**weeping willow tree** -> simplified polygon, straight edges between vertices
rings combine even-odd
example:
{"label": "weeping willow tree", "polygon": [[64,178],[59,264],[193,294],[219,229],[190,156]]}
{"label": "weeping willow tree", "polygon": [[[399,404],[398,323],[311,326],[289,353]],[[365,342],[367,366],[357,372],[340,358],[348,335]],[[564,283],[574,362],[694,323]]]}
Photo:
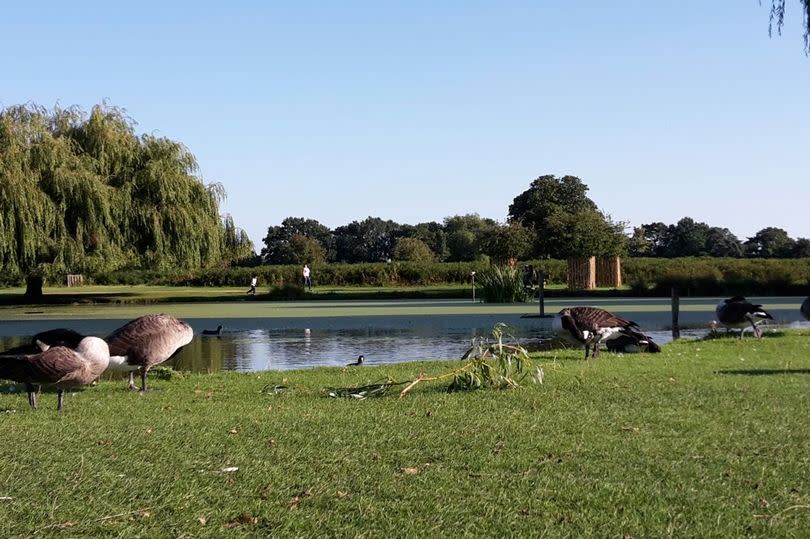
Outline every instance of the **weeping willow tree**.
{"label": "weeping willow tree", "polygon": [[28,278],[28,296],[41,295],[42,279],[73,273],[95,273],[129,267],[169,270],[191,270],[222,264],[252,252],[252,245],[244,232],[237,229],[229,215],[222,221],[218,208],[225,195],[222,184],[205,185],[198,176],[197,162],[189,150],[178,142],[149,135],[136,135],[133,121],[120,109],[103,104],[95,106],[88,116],[77,107],[49,111],[37,105],[19,105],[0,110],[0,267],[7,281]]}
{"label": "weeping willow tree", "polygon": [[[775,25],[778,34],[781,35],[782,28],[784,25],[784,21],[786,9],[786,0],[771,0],[769,34],[771,36]],[[810,55],[810,0],[800,0],[800,4],[803,12],[804,44],[805,54]]]}

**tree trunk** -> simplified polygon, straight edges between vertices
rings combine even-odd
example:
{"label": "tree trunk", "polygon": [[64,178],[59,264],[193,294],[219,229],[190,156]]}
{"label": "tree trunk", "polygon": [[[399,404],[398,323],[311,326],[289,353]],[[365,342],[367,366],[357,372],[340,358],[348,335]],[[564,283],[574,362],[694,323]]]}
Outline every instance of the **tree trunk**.
{"label": "tree trunk", "polygon": [[28,276],[26,279],[26,291],[24,296],[26,300],[30,302],[41,301],[43,297],[44,278],[40,276]]}

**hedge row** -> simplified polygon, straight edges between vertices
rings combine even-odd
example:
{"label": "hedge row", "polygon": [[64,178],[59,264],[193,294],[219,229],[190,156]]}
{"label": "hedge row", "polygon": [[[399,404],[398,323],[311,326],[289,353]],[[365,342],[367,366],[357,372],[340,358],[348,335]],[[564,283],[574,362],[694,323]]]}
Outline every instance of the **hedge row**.
{"label": "hedge row", "polygon": [[[810,292],[810,259],[744,259],[722,258],[624,258],[622,262],[624,281],[636,295],[668,295],[672,286],[681,287],[682,293],[694,295],[752,294],[789,294],[804,295]],[[428,263],[395,262],[391,263],[319,264],[311,268],[315,286],[410,286],[470,283],[471,271],[481,272],[489,267],[488,262],[444,263]],[[247,286],[252,276],[257,274],[261,287],[295,285],[301,282],[301,266],[275,265],[251,268],[230,268],[202,270],[198,272],[169,274],[152,271],[130,270],[95,276],[91,281],[100,284],[160,284],[194,286]],[[566,280],[566,262],[559,260],[531,260],[519,263],[518,271],[525,264],[533,264],[538,271],[544,271],[548,284],[564,284]]]}
{"label": "hedge row", "polygon": [[669,259],[647,258],[629,258],[622,261],[625,284],[636,294],[668,295],[673,286],[678,286],[683,294],[692,295],[769,295],[773,294],[806,295],[810,292],[810,259],[752,259],[689,257]]}

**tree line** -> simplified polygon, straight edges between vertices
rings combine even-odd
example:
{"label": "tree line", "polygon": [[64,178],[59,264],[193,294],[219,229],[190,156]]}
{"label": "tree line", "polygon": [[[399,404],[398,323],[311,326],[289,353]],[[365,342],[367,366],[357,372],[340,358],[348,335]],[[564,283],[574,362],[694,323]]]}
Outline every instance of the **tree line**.
{"label": "tree line", "polygon": [[135,134],[133,121],[123,110],[103,103],[93,107],[89,115],[78,107],[46,109],[35,104],[11,106],[0,111],[0,268],[6,281],[27,275],[30,294],[40,295],[42,278],[73,273],[95,274],[130,267],[160,269],[199,269],[250,258],[255,251],[246,233],[236,227],[231,216],[219,217],[219,205],[226,193],[220,183],[205,185],[197,175],[197,160],[185,146],[168,138]]}
{"label": "tree line", "polygon": [[784,258],[810,257],[810,241],[806,238],[791,239],[785,230],[773,227],[764,228],[743,242],[726,228],[714,227],[687,217],[671,225],[658,222],[641,225],[628,234],[626,224],[612,220],[587,195],[588,188],[578,177],[545,175],[534,180],[526,191],[520,193],[509,207],[508,221],[503,223],[474,214],[449,216],[441,222],[428,222],[410,225],[370,216],[365,219],[331,229],[313,219],[288,217],[279,225],[269,227],[259,259],[263,264],[298,264],[317,262],[441,261],[458,262],[479,260],[483,257],[500,262],[510,259],[562,259],[587,256],[678,257],[709,256],[717,257]]}
{"label": "tree line", "polygon": [[449,217],[440,222],[428,222],[410,225],[370,216],[364,219],[331,229],[315,220],[301,217],[288,217],[279,225],[269,227],[259,259],[263,264],[302,264],[308,262],[340,262],[351,263],[389,261],[439,261],[458,262],[480,260],[483,256],[499,262],[512,258],[565,258],[587,252],[598,255],[621,254],[626,251],[627,239],[623,232],[623,224],[614,222],[597,208],[596,204],[587,196],[588,187],[576,176],[558,178],[547,174],[534,180],[526,191],[517,196],[509,209],[509,220],[504,224],[474,213]]}

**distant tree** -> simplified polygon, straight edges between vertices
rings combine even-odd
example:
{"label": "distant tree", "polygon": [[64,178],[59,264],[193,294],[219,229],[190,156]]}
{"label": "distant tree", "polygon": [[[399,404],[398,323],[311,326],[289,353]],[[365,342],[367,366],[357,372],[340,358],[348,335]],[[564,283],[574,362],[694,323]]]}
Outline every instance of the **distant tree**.
{"label": "distant tree", "polygon": [[794,242],[793,255],[794,258],[806,258],[810,257],[810,239],[806,238],[799,238]]}
{"label": "distant tree", "polygon": [[[576,215],[582,212],[593,212],[598,210],[596,205],[587,195],[588,187],[577,177],[568,175],[560,178],[550,175],[537,177],[530,185],[529,189],[518,195],[509,207],[508,217],[510,222],[518,223],[533,230],[537,238],[537,242],[534,254],[541,256],[549,255],[555,257],[561,256],[559,249],[560,242],[554,237],[558,231],[554,230],[550,222],[553,217],[558,224],[565,220],[562,214]],[[592,213],[588,217],[594,217]]]}
{"label": "distant tree", "polygon": [[534,240],[534,232],[517,223],[501,225],[484,232],[479,240],[479,250],[496,262],[502,263],[506,262],[511,258],[524,259],[532,252]]}
{"label": "distant tree", "polygon": [[632,257],[649,257],[654,256],[653,247],[653,243],[645,234],[644,227],[638,226],[640,227],[634,227],[633,232],[628,241],[628,255]]}
{"label": "distant tree", "polygon": [[346,225],[334,229],[337,255],[337,260],[350,263],[357,262],[367,262],[386,261],[392,257],[394,244],[400,225],[390,220],[383,220],[377,217],[369,217],[361,221],[354,221]]}
{"label": "distant tree", "polygon": [[301,265],[306,264],[321,263],[326,261],[326,251],[318,240],[301,234],[294,234],[287,245],[288,252],[286,256],[288,263]]}
{"label": "distant tree", "polygon": [[223,218],[223,224],[224,228],[223,235],[223,257],[225,263],[232,264],[237,264],[249,262],[255,257],[254,245],[245,231],[235,226],[232,216],[229,214]]}
{"label": "distant tree", "polygon": [[744,251],[741,242],[737,237],[726,228],[712,227],[708,230],[706,237],[706,253],[711,256],[718,257],[743,257]]}
{"label": "distant tree", "polygon": [[393,259],[399,261],[427,262],[435,260],[435,255],[427,244],[423,241],[419,239],[410,237],[402,237],[397,240],[393,250]]}
{"label": "distant tree", "polygon": [[443,224],[434,221],[421,223],[414,225],[405,224],[401,226],[398,232],[399,237],[408,238],[414,238],[423,241],[433,252],[436,259],[442,261],[448,256],[447,237]]}
{"label": "distant tree", "polygon": [[670,227],[662,222],[654,222],[656,223],[644,224],[636,228],[630,240],[628,248],[630,256],[664,256],[669,240]]}
{"label": "distant tree", "polygon": [[[771,3],[769,29],[769,35],[772,35],[772,31],[775,23],[778,34],[781,35],[781,30],[784,24],[785,8],[786,0],[772,0]],[[800,0],[803,9],[804,45],[805,53],[810,55],[810,0]]]}
{"label": "distant tree", "polygon": [[794,240],[790,238],[787,232],[780,228],[772,227],[768,227],[759,231],[745,242],[745,251],[747,256],[765,258],[787,258],[792,256],[795,244]]}
{"label": "distant tree", "polygon": [[664,256],[671,257],[675,257],[698,256],[707,254],[706,247],[710,228],[708,224],[694,221],[694,219],[688,217],[684,217],[668,229],[666,246],[664,252]]}
{"label": "distant tree", "polygon": [[497,228],[497,222],[488,218],[483,218],[476,214],[468,214],[461,216],[457,215],[445,218],[444,227],[447,239],[448,261],[470,261],[475,260],[481,255],[480,240],[486,232]]}
{"label": "distant tree", "polygon": [[549,250],[555,258],[564,258],[594,256],[614,256],[626,253],[627,247],[627,238],[624,233],[624,223],[613,223],[609,217],[594,209],[583,209],[573,213],[560,210],[555,211],[547,220],[547,228],[549,236],[546,240]]}
{"label": "distant tree", "polygon": [[294,250],[290,243],[293,237],[297,235],[309,238],[319,243],[326,258],[332,260],[335,254],[335,240],[330,229],[316,220],[297,217],[286,217],[279,226],[272,226],[268,228],[267,234],[263,241],[264,245],[261,256],[264,263],[273,264],[296,264],[300,262],[300,256]]}

